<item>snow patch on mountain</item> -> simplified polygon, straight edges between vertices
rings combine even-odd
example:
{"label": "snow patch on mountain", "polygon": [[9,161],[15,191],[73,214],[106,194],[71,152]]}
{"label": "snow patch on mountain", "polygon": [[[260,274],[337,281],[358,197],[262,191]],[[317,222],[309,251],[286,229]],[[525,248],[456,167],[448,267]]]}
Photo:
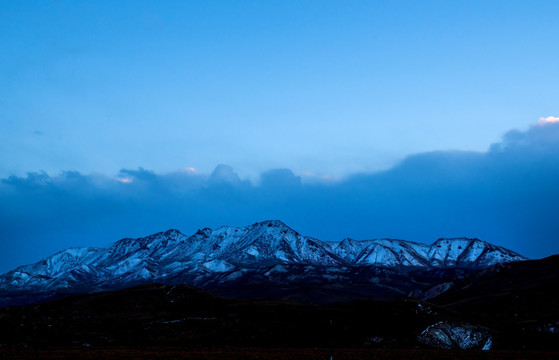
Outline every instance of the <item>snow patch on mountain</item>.
{"label": "snow patch on mountain", "polygon": [[424,344],[435,348],[444,349],[475,349],[490,350],[492,346],[492,340],[489,331],[479,326],[443,321],[442,321],[426,328],[418,337],[419,341]]}

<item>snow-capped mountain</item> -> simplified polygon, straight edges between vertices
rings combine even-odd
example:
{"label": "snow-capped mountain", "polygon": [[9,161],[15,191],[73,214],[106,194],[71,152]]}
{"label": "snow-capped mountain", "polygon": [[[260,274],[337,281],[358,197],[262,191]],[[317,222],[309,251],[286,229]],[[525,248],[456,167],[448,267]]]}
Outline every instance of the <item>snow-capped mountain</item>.
{"label": "snow-capped mountain", "polygon": [[[440,239],[429,245],[394,239],[360,240],[346,239],[339,242],[326,242],[299,234],[279,220],[261,222],[241,228],[224,226],[214,230],[208,228],[202,229],[189,237],[176,230],[171,230],[136,239],[127,238],[120,240],[105,248],[72,248],[61,251],[34,264],[22,266],[0,276],[0,291],[6,294],[60,292],[76,293],[155,282],[166,283],[183,283],[208,288],[266,281],[278,284],[316,282],[355,281],[357,272],[361,274],[360,282],[378,283],[384,277],[394,278],[410,271],[428,271],[434,269],[480,269],[499,263],[524,260],[523,256],[501,247],[476,239]],[[367,274],[372,271],[376,274],[367,280],[362,268],[368,268]]]}

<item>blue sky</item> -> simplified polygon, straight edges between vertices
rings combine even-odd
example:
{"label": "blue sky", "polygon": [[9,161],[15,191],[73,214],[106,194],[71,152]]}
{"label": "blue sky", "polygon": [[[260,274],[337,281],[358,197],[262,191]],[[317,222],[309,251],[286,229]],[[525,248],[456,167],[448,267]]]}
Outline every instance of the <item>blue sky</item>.
{"label": "blue sky", "polygon": [[244,176],[253,176],[272,167],[287,167],[296,172],[340,176],[354,172],[386,169],[409,153],[434,150],[484,150],[511,128],[524,128],[542,116],[557,115],[559,69],[556,65],[559,3],[553,1],[453,2],[344,2],[315,1],[125,2],[3,1],[0,14],[0,76],[0,140],[2,144],[1,177],[43,169],[53,174],[63,170],[111,173],[140,166],[165,172],[189,166],[208,173],[219,163],[229,164]]}
{"label": "blue sky", "polygon": [[[374,237],[392,236],[430,242],[439,236],[480,236],[535,257],[557,251],[557,227],[540,223],[546,210],[553,212],[555,152],[555,124],[535,125],[540,118],[559,116],[559,45],[558,1],[419,1],[124,1],[120,2],[0,1],[0,197],[0,248],[7,258],[0,270],[31,261],[66,246],[103,245],[122,236],[139,236],[173,226],[187,232],[199,227],[227,224],[243,225],[267,218],[279,218],[305,233],[334,241],[339,236]],[[464,183],[452,178],[428,190],[414,182],[441,160],[425,154],[442,154],[449,169],[474,174]],[[432,219],[412,218],[412,210],[425,211],[420,205],[428,193],[441,206],[456,197],[463,208],[443,226],[434,217],[443,215],[434,207]],[[520,155],[502,158],[507,166],[494,163],[495,146],[504,146],[514,134],[529,140],[530,150],[514,144]],[[285,181],[303,184],[291,202],[269,208],[273,196],[284,196]],[[475,207],[464,195],[480,199],[480,206],[492,210],[496,216],[463,220]],[[213,179],[225,177],[243,191],[215,190],[211,172],[222,163]],[[487,192],[488,184],[501,189],[506,197],[488,204],[476,190]],[[400,172],[409,177],[398,180],[381,197],[376,178],[391,178]],[[158,184],[135,188],[142,200],[136,199],[121,186],[144,184],[150,178]],[[547,197],[531,193],[528,184],[536,178]],[[488,174],[464,159],[464,153],[490,169]],[[536,245],[523,244],[530,229],[537,234]],[[190,214],[190,218],[162,211],[165,207]],[[374,220],[387,206],[391,209],[382,222]],[[532,215],[519,210],[528,202],[532,207]],[[143,210],[141,215],[128,206],[130,201]],[[111,213],[121,222],[117,227],[106,214]],[[496,181],[504,172],[515,179]],[[169,203],[179,198],[194,205]],[[361,216],[350,213],[352,206],[360,210]],[[408,220],[405,225],[398,222],[399,215]],[[529,163],[509,164],[529,158]],[[129,174],[133,184],[123,184]],[[327,204],[340,208],[330,212]]]}

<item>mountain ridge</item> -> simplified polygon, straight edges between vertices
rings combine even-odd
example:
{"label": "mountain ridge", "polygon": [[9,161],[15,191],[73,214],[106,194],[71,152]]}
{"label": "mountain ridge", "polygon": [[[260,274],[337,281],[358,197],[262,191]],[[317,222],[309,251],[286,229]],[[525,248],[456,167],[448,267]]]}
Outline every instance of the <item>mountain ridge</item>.
{"label": "mountain ridge", "polygon": [[[152,282],[181,283],[207,288],[226,287],[245,282],[279,284],[356,281],[355,273],[361,272],[359,281],[365,283],[375,283],[376,275],[367,280],[364,274],[383,272],[397,278],[411,270],[424,271],[443,269],[481,269],[495,264],[527,259],[513,251],[476,239],[461,238],[439,239],[429,245],[403,240],[389,239],[356,240],[348,238],[338,242],[328,242],[302,235],[279,220],[269,220],[242,227],[223,226],[215,229],[204,228],[189,236],[173,229],[138,238],[123,238],[103,248],[83,247],[62,250],[33,264],[21,266],[0,276],[0,290],[8,294],[23,292],[73,292],[116,288]],[[371,267],[369,272],[354,269]],[[410,289],[398,289],[403,294]],[[385,287],[385,283],[376,283]]]}

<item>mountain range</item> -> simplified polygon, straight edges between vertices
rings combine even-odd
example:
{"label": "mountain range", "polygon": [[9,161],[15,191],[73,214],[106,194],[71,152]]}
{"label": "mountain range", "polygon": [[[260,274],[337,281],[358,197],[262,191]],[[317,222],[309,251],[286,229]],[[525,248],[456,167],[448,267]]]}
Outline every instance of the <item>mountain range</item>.
{"label": "mountain range", "polygon": [[306,302],[333,302],[368,298],[393,299],[412,295],[426,298],[441,294],[451,282],[493,265],[527,259],[510,250],[476,239],[461,238],[439,239],[430,245],[394,239],[355,240],[350,238],[337,242],[323,241],[300,234],[279,220],[270,220],[239,228],[226,226],[215,229],[204,228],[189,237],[174,229],[137,239],[127,238],[118,241],[105,248],[72,248],[61,251],[36,263],[19,267],[0,276],[0,306],[32,303],[74,294],[116,289],[151,283],[193,285],[222,295],[246,297],[280,297]]}

